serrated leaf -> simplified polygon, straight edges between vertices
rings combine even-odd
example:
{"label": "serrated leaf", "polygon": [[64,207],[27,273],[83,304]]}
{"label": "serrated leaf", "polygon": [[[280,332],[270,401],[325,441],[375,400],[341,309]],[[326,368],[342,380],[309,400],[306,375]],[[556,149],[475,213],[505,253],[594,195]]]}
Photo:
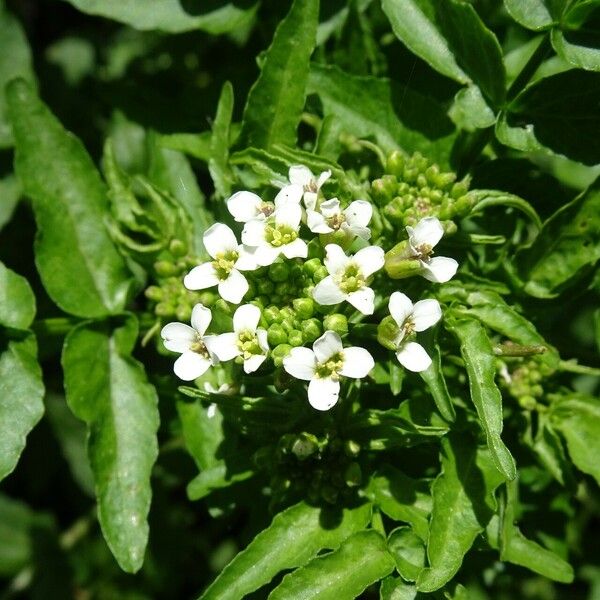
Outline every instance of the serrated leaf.
{"label": "serrated leaf", "polygon": [[442,440],[441,458],[442,471],[432,486],[433,505],[427,543],[427,554],[430,566],[422,570],[417,580],[417,590],[431,593],[446,584],[456,573],[462,564],[463,558],[477,537],[485,528],[491,518],[496,507],[494,492],[503,480],[494,465],[488,449],[475,447],[475,441],[463,434],[459,436],[448,436]]}
{"label": "serrated leaf", "polygon": [[410,524],[415,532],[421,539],[426,540],[428,536],[428,520],[432,505],[431,497],[428,484],[424,481],[413,479],[394,467],[385,465],[372,476],[366,491],[367,496],[382,512],[395,521],[402,521]]}
{"label": "serrated leaf", "polygon": [[156,391],[148,382],[142,366],[130,356],[137,337],[137,324],[133,317],[129,317],[113,330],[108,322],[84,322],[73,329],[66,338],[62,357],[67,401],[73,413],[88,425],[88,455],[93,472],[98,503],[98,516],[105,539],[121,567],[128,572],[136,572],[142,565],[148,537],[147,517],[151,498],[150,474],[158,453],[156,435],[159,422]]}
{"label": "serrated leaf", "polygon": [[390,574],[394,567],[394,561],[387,549],[384,539],[374,530],[358,532],[346,539],[337,550],[324,556],[315,558],[305,566],[300,568],[285,576],[282,581],[267,597],[271,600],[284,600],[292,598],[296,600],[338,600],[342,598],[357,598],[371,584]]}
{"label": "serrated leaf", "polygon": [[315,46],[319,12],[319,0],[294,0],[290,11],[277,28],[271,45],[265,54],[260,75],[248,94],[248,99],[244,110],[239,143],[241,147],[253,146],[268,149],[274,144],[279,143],[295,146],[298,126],[305,102],[310,59]]}
{"label": "serrated leaf", "polygon": [[573,286],[585,272],[590,270],[600,259],[600,180],[597,180],[592,186],[568,204],[562,207],[544,223],[542,230],[532,246],[519,252],[516,258],[517,267],[521,278],[525,283],[524,291],[533,296],[543,298],[556,297],[562,290]]}
{"label": "serrated leaf", "polygon": [[233,110],[234,100],[234,96],[233,87],[230,82],[226,82],[223,86],[219,100],[217,111],[213,125],[210,147],[210,158],[208,164],[210,173],[214,183],[217,196],[221,198],[226,198],[231,194],[232,176],[228,163],[229,159],[230,128]]}
{"label": "serrated leaf", "polygon": [[31,333],[23,333],[18,339],[6,340],[0,339],[0,481],[13,471],[26,444],[26,437],[39,421],[44,413],[43,395],[44,389],[41,370],[37,360],[37,345],[35,336]]}
{"label": "serrated leaf", "polygon": [[278,572],[304,565],[322,549],[335,549],[352,534],[363,529],[370,520],[371,507],[368,503],[355,508],[336,511],[309,506],[303,503],[299,503],[276,515],[270,525],[255,537],[249,545],[231,561],[202,595],[201,600],[236,600],[260,588],[269,582]]}
{"label": "serrated leaf", "polygon": [[32,198],[38,231],[36,239],[36,264],[46,290],[57,305],[65,311],[78,316],[89,317],[103,316],[120,312],[125,305],[132,282],[130,274],[104,226],[104,219],[109,209],[105,187],[94,164],[80,141],[65,130],[36,95],[32,87],[22,80],[15,80],[7,88],[7,98],[16,146],[15,166],[25,194]]}
{"label": "serrated leaf", "polygon": [[471,319],[457,319],[450,317],[445,321],[448,327],[458,338],[469,380],[470,395],[477,412],[481,425],[486,435],[487,443],[495,465],[505,478],[510,480],[516,477],[516,468],[514,459],[502,440],[501,435],[503,427],[502,404],[502,396],[495,382],[495,359],[489,339],[483,327],[478,321]]}
{"label": "serrated leaf", "polygon": [[23,330],[28,328],[31,324],[35,315],[36,307],[35,298],[30,286],[26,279],[13,271],[0,262],[0,326]]}
{"label": "serrated leaf", "polygon": [[212,10],[204,8],[200,9],[199,5],[194,5],[193,11],[186,10],[186,5],[178,0],[153,0],[151,8],[143,5],[137,0],[65,0],[81,11],[88,14],[100,16],[127,24],[136,29],[143,30],[158,30],[174,33],[195,30],[202,30],[214,35],[226,33],[240,29],[247,28],[254,18],[259,3],[252,5],[246,9],[237,7],[234,2],[226,2],[221,6]]}

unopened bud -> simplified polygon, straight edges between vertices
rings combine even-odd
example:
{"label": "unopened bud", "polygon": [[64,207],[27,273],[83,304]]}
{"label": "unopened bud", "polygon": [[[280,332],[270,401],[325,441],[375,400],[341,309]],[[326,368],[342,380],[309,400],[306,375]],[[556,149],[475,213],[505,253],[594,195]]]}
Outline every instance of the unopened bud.
{"label": "unopened bud", "polygon": [[315,283],[317,283],[324,279],[329,274],[325,266],[322,266],[317,269],[313,275],[313,279]]}
{"label": "unopened bud", "polygon": [[269,278],[274,282],[282,282],[287,280],[290,274],[290,270],[289,266],[285,263],[281,262],[282,263],[275,263],[271,264],[268,270]]}
{"label": "unopened bud", "polygon": [[266,307],[263,311],[263,316],[268,324],[272,324],[277,322],[280,314],[279,308],[275,306],[271,305]]}
{"label": "unopened bud", "polygon": [[344,443],[344,451],[347,456],[351,457],[355,457],[359,455],[361,448],[359,444],[353,440],[346,440]]}
{"label": "unopened bud", "polygon": [[192,311],[190,306],[187,304],[179,304],[176,309],[175,314],[178,320],[182,322],[186,322],[190,320]]}
{"label": "unopened bud", "polygon": [[184,257],[187,253],[187,248],[186,244],[182,241],[178,239],[173,239],[169,245],[169,250],[174,257]]}
{"label": "unopened bud", "polygon": [[269,327],[267,331],[267,337],[269,345],[272,347],[287,343],[288,339],[288,335],[281,325],[277,323],[272,323]]}
{"label": "unopened bud", "polygon": [[314,435],[307,433],[301,433],[296,438],[291,449],[292,453],[300,460],[304,460],[314,454],[318,449],[318,440]]}
{"label": "unopened bud", "polygon": [[316,318],[312,318],[302,322],[301,329],[304,343],[310,343],[315,341],[322,334],[322,330],[320,321]]}
{"label": "unopened bud", "polygon": [[325,330],[332,330],[340,335],[344,335],[348,330],[348,323],[347,318],[342,314],[338,313],[335,313],[325,316],[323,324]]}
{"label": "unopened bud", "polygon": [[404,154],[400,150],[395,150],[388,156],[385,167],[385,171],[390,174],[400,176],[403,172],[406,162]]}
{"label": "unopened bud", "polygon": [[163,299],[163,291],[160,287],[156,286],[150,286],[144,292],[145,296],[149,299],[157,302]]}
{"label": "unopened bud", "polygon": [[294,347],[298,347],[303,345],[303,335],[299,330],[293,329],[288,334],[288,343]]}
{"label": "unopened bud", "polygon": [[292,301],[293,307],[299,319],[308,319],[312,317],[314,313],[314,302],[312,298],[298,298]]}
{"label": "unopened bud", "polygon": [[178,272],[176,266],[171,262],[165,260],[161,260],[154,263],[154,269],[158,276],[163,277],[169,277],[174,275]]}
{"label": "unopened bud", "polygon": [[322,261],[318,258],[313,258],[308,260],[303,264],[303,268],[306,274],[312,277],[317,270],[322,266]]}
{"label": "unopened bud", "polygon": [[288,355],[292,348],[292,346],[286,343],[277,345],[272,351],[271,354],[274,363],[276,367],[280,367],[283,363],[283,359]]}
{"label": "unopened bud", "polygon": [[380,322],[377,328],[377,341],[383,346],[391,350],[395,351],[397,348],[396,340],[400,331],[399,327],[393,318],[388,315]]}

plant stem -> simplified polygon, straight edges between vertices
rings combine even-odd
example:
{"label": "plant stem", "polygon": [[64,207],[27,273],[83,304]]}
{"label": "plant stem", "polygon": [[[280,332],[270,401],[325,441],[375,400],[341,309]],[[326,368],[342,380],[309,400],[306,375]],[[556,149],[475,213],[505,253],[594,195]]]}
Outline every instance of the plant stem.
{"label": "plant stem", "polygon": [[549,34],[546,34],[523,68],[517,76],[509,88],[506,95],[509,102],[517,96],[528,83],[546,57],[551,47]]}

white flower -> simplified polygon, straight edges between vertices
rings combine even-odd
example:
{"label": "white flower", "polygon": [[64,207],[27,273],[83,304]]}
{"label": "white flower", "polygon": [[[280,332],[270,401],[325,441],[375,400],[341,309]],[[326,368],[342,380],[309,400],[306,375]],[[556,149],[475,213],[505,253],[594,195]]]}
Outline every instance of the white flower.
{"label": "white flower", "polygon": [[418,222],[414,228],[409,226],[406,227],[409,237],[409,244],[412,254],[412,258],[417,258],[421,265],[423,277],[430,281],[438,283],[444,283],[450,280],[456,272],[458,267],[457,261],[451,258],[445,257],[437,257],[431,258],[433,248],[438,244],[444,233],[443,228],[439,220],[435,217],[426,217]]}
{"label": "white flower", "polygon": [[192,310],[191,327],[183,323],[175,322],[165,325],[161,331],[161,336],[166,349],[182,354],[174,363],[174,372],[181,380],[190,381],[196,379],[205,373],[210,366],[215,364],[219,361],[208,348],[210,341],[215,337],[204,335],[212,319],[211,310],[201,304],[196,304]]}
{"label": "white flower", "polygon": [[358,200],[351,203],[346,209],[341,210],[339,199],[335,198],[321,203],[318,210],[307,210],[307,224],[310,230],[315,233],[324,234],[331,233],[340,230],[348,234],[353,237],[358,237],[366,240],[370,239],[371,235],[368,225],[372,217],[372,206],[369,202],[362,200]]}
{"label": "white flower", "polygon": [[346,256],[342,248],[335,244],[328,244],[325,249],[327,254],[324,263],[329,275],[319,282],[313,290],[313,297],[320,305],[333,305],[346,300],[366,316],[374,313],[374,292],[367,284],[367,278],[384,266],[384,252],[382,248],[375,246],[369,246],[360,250],[352,257]]}
{"label": "white flower", "polygon": [[227,201],[227,207],[236,222],[244,223],[256,219],[263,220],[267,218],[274,212],[275,208],[273,203],[263,201],[258,195],[248,191],[241,191],[232,195]]}
{"label": "white flower", "polygon": [[221,361],[231,360],[239,356],[243,357],[245,373],[251,373],[257,370],[265,360],[269,349],[266,330],[258,327],[261,314],[257,306],[250,304],[239,306],[233,315],[233,325],[234,331],[216,336],[211,340],[210,349]]}
{"label": "white flower", "polygon": [[440,319],[442,315],[441,308],[437,300],[429,299],[419,301],[413,305],[410,299],[404,294],[400,292],[395,292],[390,296],[389,305],[389,310],[392,317],[397,324],[400,330],[394,341],[397,347],[396,354],[399,362],[407,369],[414,372],[425,371],[431,364],[431,359],[425,350],[419,343],[412,341],[407,341],[407,336],[414,332],[421,332],[435,325]]}
{"label": "white flower", "polygon": [[220,296],[227,301],[238,305],[249,288],[248,282],[240,270],[254,270],[257,265],[245,248],[238,243],[233,232],[228,226],[221,223],[215,223],[205,232],[203,237],[204,245],[208,253],[214,260],[195,267],[184,277],[184,286],[191,290],[198,290],[207,288],[217,285]]}
{"label": "white flower", "polygon": [[253,220],[246,223],[242,233],[242,240],[258,265],[265,266],[272,264],[281,253],[288,258],[306,258],[308,253],[307,245],[299,236],[299,232],[302,210],[299,204],[290,203],[285,203],[278,207],[270,218],[264,221]]}
{"label": "white flower", "polygon": [[286,186],[279,193],[290,201],[297,202],[303,198],[306,209],[314,210],[316,206],[319,191],[322,186],[331,176],[331,171],[324,171],[316,178],[307,167],[300,165],[295,165],[290,167],[288,174],[290,185]]}
{"label": "white flower", "polygon": [[366,349],[358,347],[343,348],[340,336],[336,333],[329,330],[314,342],[312,350],[304,347],[293,348],[283,362],[285,370],[291,375],[299,379],[310,381],[308,388],[308,399],[312,407],[321,411],[329,410],[337,403],[340,389],[340,378],[343,376],[357,379],[365,377],[374,366],[374,359]]}

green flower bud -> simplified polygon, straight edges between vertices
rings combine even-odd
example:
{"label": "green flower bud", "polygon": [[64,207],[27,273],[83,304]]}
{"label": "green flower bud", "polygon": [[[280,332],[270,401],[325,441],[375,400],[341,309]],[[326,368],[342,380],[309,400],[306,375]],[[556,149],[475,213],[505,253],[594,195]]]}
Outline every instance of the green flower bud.
{"label": "green flower bud", "polygon": [[289,307],[290,306],[286,306],[280,309],[280,314],[282,318],[283,319],[287,319],[294,320],[295,316],[295,312],[294,312],[293,308]]}
{"label": "green flower bud", "polygon": [[377,328],[377,341],[383,346],[393,351],[397,350],[397,346],[395,342],[400,331],[399,327],[393,318],[389,314],[380,322]]}
{"label": "green flower bud", "polygon": [[282,326],[277,323],[272,323],[269,327],[267,331],[267,336],[268,342],[270,347],[278,346],[279,344],[283,344],[287,343],[288,339],[288,335]]}
{"label": "green flower bud", "polygon": [[315,272],[313,276],[313,281],[316,283],[320,282],[323,279],[328,276],[328,272],[325,266],[320,266]]}
{"label": "green flower bud", "polygon": [[258,290],[260,295],[269,295],[273,293],[275,288],[274,282],[265,277],[258,280],[256,284]]}
{"label": "green flower bud", "polygon": [[276,323],[280,315],[280,312],[278,307],[271,305],[264,309],[262,314],[268,324]]}
{"label": "green flower bud", "polygon": [[199,296],[199,302],[205,306],[209,307],[213,306],[216,301],[217,301],[218,297],[214,292],[208,291],[203,291]]}
{"label": "green flower bud", "polygon": [[535,410],[537,403],[534,397],[529,395],[525,395],[518,399],[519,405],[526,410],[531,411]]}
{"label": "green flower bud", "polygon": [[151,286],[145,289],[144,294],[148,299],[158,302],[163,299],[163,291],[160,287],[156,286]]}
{"label": "green flower bud", "polygon": [[188,250],[186,244],[182,241],[178,239],[173,239],[169,245],[169,250],[174,257],[182,257],[186,255]]}
{"label": "green flower bud", "polygon": [[276,282],[281,282],[285,281],[289,278],[290,272],[290,267],[285,263],[281,262],[278,262],[271,264],[268,270],[268,274],[271,281]]}
{"label": "green flower bud", "polygon": [[232,314],[232,310],[228,303],[223,299],[219,298],[215,303],[214,305],[215,309],[226,314]]}
{"label": "green flower bud", "polygon": [[402,175],[406,162],[405,157],[401,151],[397,150],[391,153],[388,157],[386,161],[385,169],[386,173],[389,173],[398,176]]}
{"label": "green flower bud", "polygon": [[158,276],[163,277],[169,277],[175,275],[178,271],[175,265],[171,262],[165,260],[161,260],[154,263],[154,269]]}
{"label": "green flower bud", "polygon": [[342,314],[338,313],[335,313],[325,316],[324,320],[323,325],[325,331],[331,330],[339,334],[339,335],[343,335],[348,332],[348,322],[346,316]]}
{"label": "green flower bud", "polygon": [[411,254],[408,241],[406,240],[399,243],[386,253],[384,267],[389,277],[396,279],[404,278],[419,274],[421,270],[421,266],[418,260],[410,258]]}
{"label": "green flower bud", "polygon": [[308,319],[312,317],[314,313],[314,302],[312,298],[298,298],[293,300],[293,307],[299,319]]}
{"label": "green flower bud", "polygon": [[300,460],[304,460],[317,452],[319,447],[317,438],[313,435],[308,433],[301,433],[296,438],[291,447],[291,452]]}
{"label": "green flower bud", "polygon": [[301,332],[293,328],[288,334],[288,343],[294,347],[298,347],[303,345],[303,336]]}
{"label": "green flower bud", "polygon": [[374,180],[371,185],[371,190],[373,198],[378,205],[384,205],[390,201],[396,193],[398,182],[394,175],[385,175],[380,179]]}
{"label": "green flower bud", "polygon": [[284,282],[278,283],[276,286],[276,293],[283,297],[290,295],[295,294],[296,288],[292,280],[289,280]]}
{"label": "green flower bud", "polygon": [[452,187],[450,194],[453,199],[458,199],[465,195],[468,191],[469,187],[469,182],[466,180],[462,180],[462,181],[455,183]]}
{"label": "green flower bud", "polygon": [[296,329],[296,322],[294,318],[287,317],[282,320],[280,324],[281,326],[287,333],[289,335],[290,332]]}
{"label": "green flower bud", "polygon": [[305,343],[310,343],[316,340],[322,334],[322,330],[320,320],[313,318],[302,322],[301,328],[303,339]]}
{"label": "green flower bud", "polygon": [[348,487],[355,487],[360,485],[362,478],[362,474],[361,469],[359,464],[355,462],[351,462],[346,468],[344,472],[344,481]]}
{"label": "green flower bud", "polygon": [[292,346],[288,344],[279,344],[271,351],[271,355],[274,363],[276,367],[280,367],[283,363],[283,359],[288,355],[292,348]]}
{"label": "green flower bud", "polygon": [[154,310],[155,314],[160,317],[170,317],[174,315],[175,310],[173,306],[165,302],[161,302],[157,304]]}
{"label": "green flower bud", "polygon": [[312,277],[319,268],[322,267],[322,261],[318,258],[312,258],[303,263],[303,269],[308,276]]}
{"label": "green flower bud", "polygon": [[178,304],[175,313],[177,319],[182,322],[186,322],[190,320],[192,311],[191,307],[187,304]]}

